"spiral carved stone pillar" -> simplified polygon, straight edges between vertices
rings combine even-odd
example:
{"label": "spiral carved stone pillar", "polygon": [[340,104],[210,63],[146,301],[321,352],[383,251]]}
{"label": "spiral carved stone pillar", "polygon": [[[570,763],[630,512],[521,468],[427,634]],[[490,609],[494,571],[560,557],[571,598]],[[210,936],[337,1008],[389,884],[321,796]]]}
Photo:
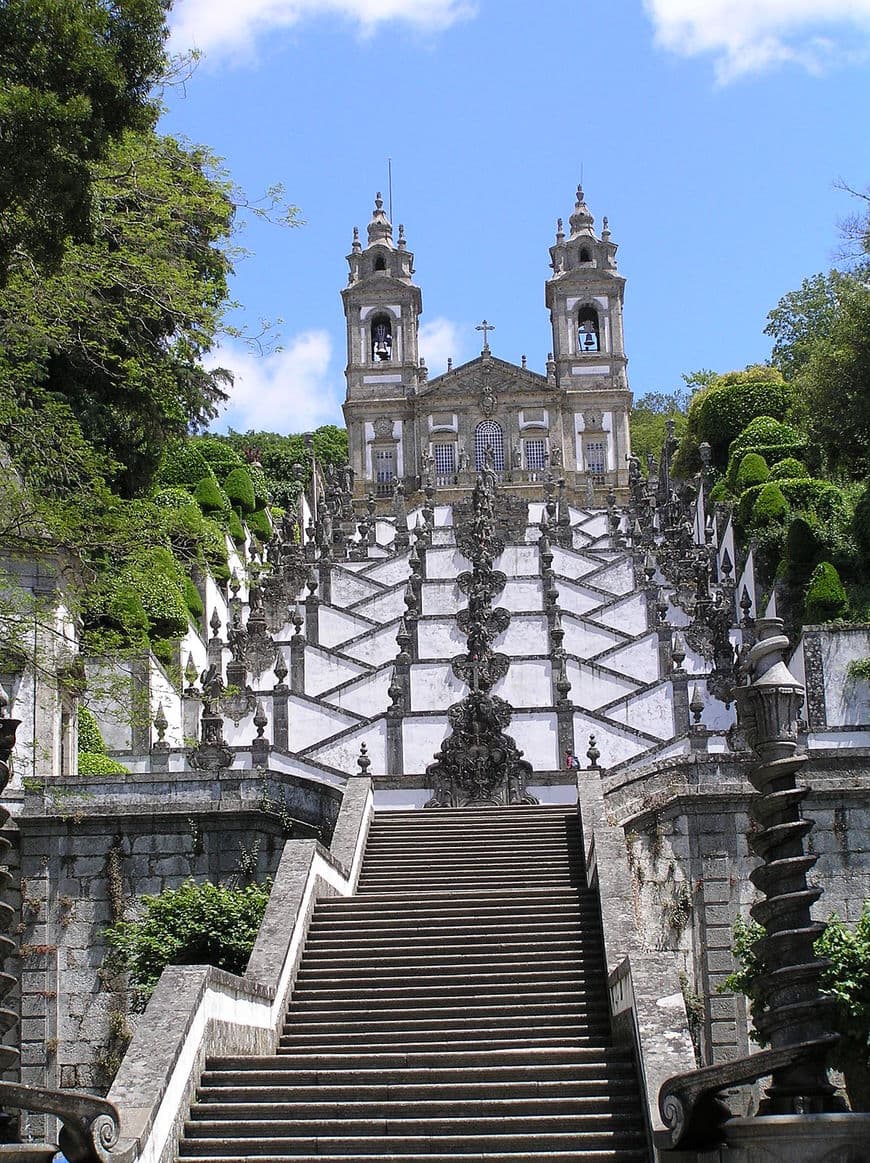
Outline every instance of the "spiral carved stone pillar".
{"label": "spiral carved stone pillar", "polygon": [[[755,949],[765,969],[759,983],[762,1005],[754,1015],[757,1028],[774,1050],[814,1042],[831,1033],[834,999],[820,995],[818,982],[825,963],[815,955],[813,946],[823,927],[812,920],[810,911],[822,890],[808,886],[807,875],[817,858],[805,851],[804,841],[814,822],[801,816],[800,806],[808,791],[797,786],[797,777],[808,757],[798,751],[797,728],[804,690],[788,669],[784,656],[789,644],[779,619],[769,618],[758,622],[758,639],[748,654],[753,683],[736,691],[740,716],[758,760],[748,775],[759,796],[751,802],[751,813],[760,830],[749,836],[749,844],[761,861],[750,877],[764,897],[750,909],[753,918],[766,929]],[[794,1113],[843,1109],[834,1099],[825,1064],[824,1048],[774,1072],[761,1113]]]}
{"label": "spiral carved stone pillar", "polygon": [[[6,900],[7,891],[13,879],[6,866],[5,859],[12,843],[0,832],[0,957],[4,966],[17,950],[17,941],[10,935],[14,932],[15,920],[15,911]],[[10,761],[19,720],[0,716],[0,794],[6,789],[10,776]],[[7,972],[0,972],[0,1037],[4,1038],[18,1025],[18,1013],[7,1005],[7,997],[16,987],[17,979]],[[20,1055],[16,1045],[0,1044],[0,1071],[4,1072],[18,1068]],[[0,1141],[13,1141],[14,1125],[8,1116],[0,1111]],[[0,829],[8,822],[10,813],[0,800]],[[0,715],[5,717],[7,702],[5,692],[0,687]]]}

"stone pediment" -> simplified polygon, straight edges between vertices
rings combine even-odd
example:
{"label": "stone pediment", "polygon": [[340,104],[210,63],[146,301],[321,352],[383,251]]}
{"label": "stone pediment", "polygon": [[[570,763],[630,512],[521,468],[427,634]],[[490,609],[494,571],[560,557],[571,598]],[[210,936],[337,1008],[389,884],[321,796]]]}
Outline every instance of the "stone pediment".
{"label": "stone pediment", "polygon": [[491,356],[478,357],[431,380],[419,394],[419,398],[431,403],[436,399],[477,399],[489,391],[501,399],[515,395],[527,398],[531,394],[554,391],[553,387],[543,375]]}

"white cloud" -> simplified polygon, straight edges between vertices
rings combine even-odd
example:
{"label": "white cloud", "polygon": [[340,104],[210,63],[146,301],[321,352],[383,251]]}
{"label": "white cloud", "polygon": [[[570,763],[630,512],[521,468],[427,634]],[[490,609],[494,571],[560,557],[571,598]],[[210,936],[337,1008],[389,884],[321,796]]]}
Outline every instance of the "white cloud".
{"label": "white cloud", "polygon": [[419,354],[425,358],[430,375],[439,375],[445,371],[448,357],[453,359],[455,365],[463,361],[466,345],[461,333],[460,325],[444,317],[438,317],[421,325],[419,331],[418,344]]}
{"label": "white cloud", "polygon": [[442,31],[457,21],[473,15],[475,10],[473,0],[178,0],[172,22],[172,43],[177,50],[192,48],[215,52],[251,52],[257,37],[269,32],[293,26],[304,20],[317,17],[338,16],[357,26],[365,34],[373,32],[378,25],[388,22],[401,22],[424,32]]}
{"label": "white cloud", "polygon": [[865,59],[870,49],[870,0],[643,0],[654,25],[657,44],[682,56],[714,55],[717,78],[723,82],[786,63],[793,63],[817,73],[828,66],[852,60]]}
{"label": "white cloud", "polygon": [[224,430],[230,427],[238,431],[261,430],[284,433],[310,430],[327,423],[343,424],[341,405],[344,395],[343,377],[329,368],[333,349],[326,331],[314,330],[296,335],[283,350],[259,357],[241,345],[228,343],[212,353],[211,365],[229,368],[234,374],[235,380],[226,409],[215,424],[215,429]]}

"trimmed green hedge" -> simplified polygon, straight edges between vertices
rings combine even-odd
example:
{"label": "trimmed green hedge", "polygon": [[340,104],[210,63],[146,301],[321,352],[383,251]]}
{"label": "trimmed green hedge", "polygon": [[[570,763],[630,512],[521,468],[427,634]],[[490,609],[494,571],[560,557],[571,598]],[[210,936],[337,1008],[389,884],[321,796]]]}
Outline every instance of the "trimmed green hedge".
{"label": "trimmed green hedge", "polygon": [[212,473],[211,475],[204,476],[197,482],[193,494],[194,498],[205,514],[221,514],[228,517],[231,506],[229,499]]}
{"label": "trimmed green hedge", "polygon": [[248,516],[246,523],[250,532],[257,535],[264,541],[268,541],[272,535],[272,527],[268,516],[266,512],[262,510],[257,510]]}
{"label": "trimmed green hedge", "polygon": [[116,775],[129,773],[129,769],[124,765],[104,754],[87,751],[80,751],[78,755],[78,774],[83,776]]}
{"label": "trimmed green hedge", "polygon": [[762,526],[784,521],[788,513],[788,505],[786,499],[778,485],[774,483],[765,483],[760,491],[753,506],[751,519],[753,526]]}
{"label": "trimmed green hedge", "polygon": [[755,453],[748,453],[742,457],[735,478],[736,491],[742,492],[743,490],[766,482],[769,476],[768,466],[763,457]]}
{"label": "trimmed green hedge", "polygon": [[832,621],[843,616],[846,612],[848,604],[846,592],[836,568],[830,562],[824,561],[817,565],[810,578],[805,601],[805,621],[809,623],[823,623]]}
{"label": "trimmed green hedge", "polygon": [[204,606],[200,595],[191,578],[185,577],[183,584],[183,589],[185,604],[188,611],[194,620],[201,618],[204,613]]}
{"label": "trimmed green hedge", "polygon": [[171,444],[165,450],[159,467],[155,476],[155,484],[160,488],[180,486],[192,490],[203,477],[215,476],[207,461],[198,448],[195,442],[186,440]]}
{"label": "trimmed green hedge", "polygon": [[217,479],[222,480],[236,468],[244,466],[244,458],[226,441],[214,436],[202,436],[193,438],[191,442],[198,452],[212,469]]}
{"label": "trimmed green hedge", "polygon": [[243,515],[253,513],[256,507],[254,484],[249,473],[245,467],[237,467],[231,471],[224,482],[223,488],[232,506]]}
{"label": "trimmed green hedge", "polygon": [[105,754],[106,750],[105,745],[96,717],[90,709],[84,706],[80,706],[78,712],[78,751],[96,754]]}
{"label": "trimmed green hedge", "polygon": [[244,544],[246,540],[246,534],[241,519],[234,509],[230,515],[228,523],[228,533],[236,545],[240,546]]}
{"label": "trimmed green hedge", "polygon": [[771,466],[769,479],[773,480],[796,479],[810,478],[810,474],[804,464],[799,460],[793,457],[786,457]]}

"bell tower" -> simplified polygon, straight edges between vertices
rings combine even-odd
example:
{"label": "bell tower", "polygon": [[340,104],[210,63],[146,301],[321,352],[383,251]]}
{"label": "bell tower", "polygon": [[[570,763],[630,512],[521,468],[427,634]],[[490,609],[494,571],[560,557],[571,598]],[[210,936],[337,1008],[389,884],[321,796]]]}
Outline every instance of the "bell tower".
{"label": "bell tower", "polygon": [[605,217],[600,237],[594,231],[594,219],[586,204],[583,189],[578,186],[574,211],[569,219],[570,233],[566,236],[559,218],[555,243],[550,249],[552,275],[546,282],[546,304],[550,312],[556,382],[564,397],[563,417],[573,425],[573,457],[577,471],[592,476],[596,487],[625,488],[628,480],[626,457],[629,451],[628,413],[632,402],[627,380],[623,327],[624,278],[617,271],[616,250]]}
{"label": "bell tower", "polygon": [[354,228],[352,249],[347,258],[349,268],[348,285],[341,291],[347,327],[346,399],[343,407],[348,434],[351,463],[363,492],[376,485],[375,491],[385,494],[392,489],[391,480],[404,476],[416,462],[412,402],[425,369],[420,368],[418,352],[418,322],[422,307],[421,289],[413,282],[413,254],[407,248],[403,226],[399,226],[397,242],[393,242],[393,229],[378,192],[371,221],[368,226],[366,247],[361,246],[358,228]]}

